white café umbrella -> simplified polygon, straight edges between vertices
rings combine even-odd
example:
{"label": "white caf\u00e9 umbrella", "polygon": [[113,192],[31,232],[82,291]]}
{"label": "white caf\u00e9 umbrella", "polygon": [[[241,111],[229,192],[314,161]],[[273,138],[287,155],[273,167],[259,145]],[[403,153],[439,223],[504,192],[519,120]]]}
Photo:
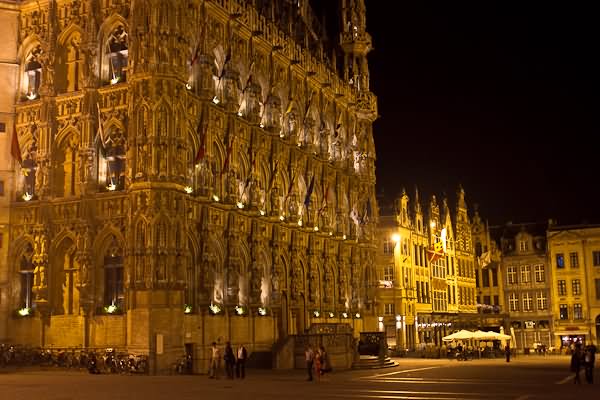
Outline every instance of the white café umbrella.
{"label": "white caf\u00e9 umbrella", "polygon": [[459,331],[451,334],[442,338],[443,341],[464,340],[473,338],[473,332],[466,330],[461,330]]}

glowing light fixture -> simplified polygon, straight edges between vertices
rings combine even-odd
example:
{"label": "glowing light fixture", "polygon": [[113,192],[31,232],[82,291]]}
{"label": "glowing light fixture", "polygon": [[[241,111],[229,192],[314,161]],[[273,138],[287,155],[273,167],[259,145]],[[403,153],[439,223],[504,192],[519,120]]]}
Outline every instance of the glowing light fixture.
{"label": "glowing light fixture", "polygon": [[110,81],[111,85],[113,85],[119,82],[119,80],[120,80],[118,76],[114,76]]}
{"label": "glowing light fixture", "polygon": [[214,201],[219,202],[220,198],[218,197],[220,196],[214,195],[212,197]]}
{"label": "glowing light fixture", "polygon": [[285,135],[282,133],[281,132],[279,136],[281,137],[279,138],[284,138]]}
{"label": "glowing light fixture", "polygon": [[191,194],[193,192],[193,188],[190,186],[186,186],[184,189],[185,192],[189,194]]}
{"label": "glowing light fixture", "polygon": [[360,319],[361,317],[360,313],[357,312],[355,315],[355,318]]}
{"label": "glowing light fixture", "polygon": [[302,219],[298,220],[298,226],[302,226],[303,224],[302,220],[300,220]]}
{"label": "glowing light fixture", "polygon": [[264,210],[260,210],[259,212],[261,216],[264,216],[266,214]]}
{"label": "glowing light fixture", "polygon": [[282,221],[284,221],[285,217],[282,215],[280,215],[279,219]]}
{"label": "glowing light fixture", "polygon": [[316,232],[320,231],[319,230],[318,226],[314,226],[313,230]]}
{"label": "glowing light fixture", "polygon": [[190,314],[192,311],[192,306],[190,305],[185,305],[184,310],[184,314]]}
{"label": "glowing light fixture", "polygon": [[333,312],[329,312],[328,314],[329,318],[334,318],[334,313]]}
{"label": "glowing light fixture", "polygon": [[237,315],[244,315],[245,313],[245,307],[243,306],[238,305],[236,306],[235,307],[235,311]]}
{"label": "glowing light fixture", "polygon": [[394,233],[391,238],[393,242],[398,243],[400,240],[400,235],[396,233]]}
{"label": "glowing light fixture", "polygon": [[347,238],[348,237],[344,234],[342,237],[343,240],[346,240]]}
{"label": "glowing light fixture", "polygon": [[348,313],[346,312],[344,312],[341,314],[344,319],[347,319],[348,317]]}
{"label": "glowing light fixture", "polygon": [[116,186],[115,184],[111,182],[108,186],[107,184],[107,190],[111,191],[115,191],[116,190]]}
{"label": "glowing light fixture", "polygon": [[25,307],[26,308],[22,308],[17,311],[18,315],[23,317],[28,316],[31,314],[31,308]]}
{"label": "glowing light fixture", "polygon": [[109,314],[114,314],[117,310],[117,306],[113,304],[110,305],[105,307],[104,308],[105,312]]}
{"label": "glowing light fixture", "polygon": [[239,209],[243,209],[244,208],[244,204],[241,202],[237,202],[236,205]]}
{"label": "glowing light fixture", "polygon": [[191,90],[192,89],[192,85],[188,82],[185,86],[187,90]]}
{"label": "glowing light fixture", "polygon": [[314,312],[313,310],[313,315],[315,318],[319,318],[320,316],[320,311],[316,310]]}
{"label": "glowing light fixture", "polygon": [[264,124],[262,123],[260,123],[259,126],[260,128],[264,128]]}
{"label": "glowing light fixture", "polygon": [[27,192],[23,194],[22,197],[24,201],[30,201],[33,197],[33,195],[29,193],[27,193]]}
{"label": "glowing light fixture", "polygon": [[214,104],[219,104],[220,101],[217,96],[214,96],[213,100],[212,100]]}
{"label": "glowing light fixture", "polygon": [[436,222],[435,221],[431,221],[430,225],[433,230],[436,226]]}
{"label": "glowing light fixture", "polygon": [[37,98],[37,94],[33,92],[26,94],[27,99],[32,100],[36,99]]}
{"label": "glowing light fixture", "polygon": [[259,307],[258,310],[258,314],[261,316],[266,316],[267,314],[267,309],[264,307]]}
{"label": "glowing light fixture", "polygon": [[331,230],[329,233],[329,236],[333,236],[333,232]]}
{"label": "glowing light fixture", "polygon": [[220,313],[222,309],[221,308],[218,304],[212,304],[209,306],[209,310],[214,314],[218,314]]}
{"label": "glowing light fixture", "polygon": [[243,115],[241,111],[238,111],[237,114],[237,116],[242,117]]}

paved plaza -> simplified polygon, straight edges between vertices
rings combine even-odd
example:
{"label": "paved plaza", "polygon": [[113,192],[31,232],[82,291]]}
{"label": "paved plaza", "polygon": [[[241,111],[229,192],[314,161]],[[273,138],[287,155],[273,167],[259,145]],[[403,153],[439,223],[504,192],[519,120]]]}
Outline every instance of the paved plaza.
{"label": "paved plaza", "polygon": [[156,376],[92,375],[82,372],[52,370],[0,371],[0,400],[7,400],[126,400],[150,400],[161,399],[176,400],[207,399],[211,400],[280,399],[472,399],[593,399],[600,395],[600,373],[595,373],[595,385],[587,385],[582,373],[582,385],[574,385],[569,370],[569,358],[564,356],[553,356],[543,357],[532,356],[517,358],[508,363],[501,359],[468,361],[415,359],[398,359],[399,367],[387,369],[355,371],[335,371],[320,382],[307,382],[304,370],[287,371],[249,370],[246,380],[208,379],[206,375],[186,376]]}

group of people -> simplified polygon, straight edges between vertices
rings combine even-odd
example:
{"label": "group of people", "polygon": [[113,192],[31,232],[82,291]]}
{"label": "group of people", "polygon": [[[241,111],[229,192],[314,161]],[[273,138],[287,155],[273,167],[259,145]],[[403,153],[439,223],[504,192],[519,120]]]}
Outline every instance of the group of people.
{"label": "group of people", "polygon": [[321,376],[328,372],[331,372],[332,370],[328,354],[325,349],[323,345],[318,346],[314,351],[310,344],[305,345],[305,357],[308,376],[307,380],[312,382],[313,378],[313,371],[317,381],[320,381]]}
{"label": "group of people", "polygon": [[218,347],[216,342],[213,342],[211,348],[211,355],[209,373],[209,378],[215,379],[219,379],[219,372],[221,368],[221,359],[224,361],[227,378],[234,379],[234,376],[241,379],[245,379],[245,365],[247,358],[247,351],[244,345],[240,344],[235,353],[230,342],[226,342],[223,357],[221,354],[221,349]]}
{"label": "group of people", "polygon": [[596,346],[593,344],[588,345],[584,349],[581,343],[577,343],[572,353],[570,367],[572,372],[574,372],[574,384],[580,384],[580,373],[581,369],[585,369],[585,377],[588,384],[593,384],[593,372],[595,361]]}

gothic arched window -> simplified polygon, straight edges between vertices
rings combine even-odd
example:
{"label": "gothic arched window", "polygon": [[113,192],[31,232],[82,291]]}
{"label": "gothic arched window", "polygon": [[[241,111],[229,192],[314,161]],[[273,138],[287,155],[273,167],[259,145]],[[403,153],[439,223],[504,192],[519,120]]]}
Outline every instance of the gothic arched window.
{"label": "gothic arched window", "polygon": [[125,137],[122,131],[118,129],[115,129],[108,134],[103,147],[100,152],[99,163],[99,180],[101,185],[110,191],[121,190],[125,189],[126,148],[125,143]]}
{"label": "gothic arched window", "polygon": [[102,74],[103,82],[113,84],[126,81],[126,72],[128,61],[128,35],[123,26],[122,25],[114,29],[108,37],[105,48],[104,64],[102,68]]}
{"label": "gothic arched window", "polygon": [[33,251],[31,244],[28,244],[19,261],[20,288],[19,303],[19,309],[30,309],[33,305],[33,295],[34,273],[34,266],[32,261]]}
{"label": "gothic arched window", "polygon": [[39,95],[39,89],[41,84],[42,72],[42,66],[39,60],[42,51],[39,46],[32,50],[26,59],[24,74],[24,94],[27,99],[32,100],[36,99]]}
{"label": "gothic arched window", "polygon": [[104,294],[103,299],[105,307],[112,306],[122,310],[124,303],[124,294],[123,273],[124,269],[123,264],[123,256],[116,254],[110,254],[104,257]]}

